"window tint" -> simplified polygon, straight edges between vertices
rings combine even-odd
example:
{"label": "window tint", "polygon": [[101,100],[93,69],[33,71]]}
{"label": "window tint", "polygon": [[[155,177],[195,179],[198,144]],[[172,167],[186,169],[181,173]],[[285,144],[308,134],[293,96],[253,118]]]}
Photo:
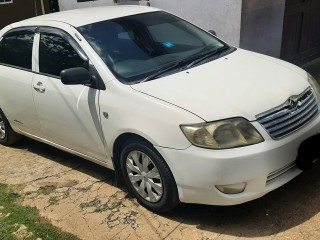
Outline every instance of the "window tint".
{"label": "window tint", "polygon": [[61,71],[65,69],[73,68],[78,67],[85,67],[85,62],[81,59],[77,53],[68,42],[61,37],[54,34],[48,33],[42,34],[40,38],[39,55],[39,68],[40,72],[56,76],[60,76]]}
{"label": "window tint", "polygon": [[198,47],[203,45],[203,43],[200,38],[197,38],[197,36],[187,31],[189,29],[183,29],[183,25],[179,22],[173,24],[171,23],[164,23],[150,26],[148,29],[153,38],[156,42],[163,43],[169,41],[175,43],[175,45],[187,45],[191,47]]}
{"label": "window tint", "polygon": [[7,64],[22,68],[31,70],[32,66],[32,52],[34,33],[26,30],[16,31],[9,33],[2,38],[1,47],[2,45],[1,52],[1,60],[0,58],[1,63]]}
{"label": "window tint", "polygon": [[13,0],[0,0],[0,4],[6,4],[13,3]]}

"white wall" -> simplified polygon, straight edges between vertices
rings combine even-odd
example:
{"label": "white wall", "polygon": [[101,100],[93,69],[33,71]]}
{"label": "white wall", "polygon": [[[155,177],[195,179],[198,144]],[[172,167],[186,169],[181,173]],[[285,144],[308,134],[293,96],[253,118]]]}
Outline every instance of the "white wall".
{"label": "white wall", "polygon": [[235,46],[239,46],[240,40],[241,16],[242,0],[173,0],[150,0],[151,6],[160,8],[175,14],[192,22],[206,30],[212,30],[216,31],[217,35],[227,42]]}
{"label": "white wall", "polygon": [[82,8],[90,7],[101,6],[114,5],[114,4],[113,0],[102,0],[92,1],[77,3],[77,0],[59,0],[59,3],[60,11],[71,10],[71,9]]}
{"label": "white wall", "polygon": [[[206,30],[214,30],[217,34],[220,37],[225,41],[235,46],[239,46],[240,40],[241,14],[242,0],[169,0],[150,0],[151,6],[160,8],[166,10],[175,14],[192,22]],[[99,0],[80,3],[77,3],[77,0],[59,0],[60,11],[79,8],[108,5],[115,5],[113,0]],[[119,4],[135,4],[146,5],[147,1],[145,0],[140,1],[118,0]]]}
{"label": "white wall", "polygon": [[59,0],[59,3],[60,11],[71,10],[71,9],[82,8],[90,7],[103,6],[123,5],[148,5],[148,1],[146,0],[139,0],[141,1],[135,0],[117,0],[115,4],[113,0],[97,0],[93,1],[83,2],[78,3],[77,0]]}

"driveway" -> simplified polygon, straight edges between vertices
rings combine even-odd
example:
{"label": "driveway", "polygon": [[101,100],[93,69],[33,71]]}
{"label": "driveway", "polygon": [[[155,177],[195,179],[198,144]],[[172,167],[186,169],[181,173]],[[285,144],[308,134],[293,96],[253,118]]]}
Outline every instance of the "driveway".
{"label": "driveway", "polygon": [[30,140],[25,140],[14,148],[0,146],[0,182],[13,185],[22,196],[22,204],[37,207],[42,215],[51,221],[55,225],[84,239],[199,239],[203,240],[216,239],[250,239],[320,239],[320,164],[316,164],[312,170],[305,172],[283,187],[257,200],[242,205],[227,207],[220,207],[183,204],[174,211],[162,216],[154,214],[141,207],[122,189],[116,187],[113,172],[94,164],[41,143]]}

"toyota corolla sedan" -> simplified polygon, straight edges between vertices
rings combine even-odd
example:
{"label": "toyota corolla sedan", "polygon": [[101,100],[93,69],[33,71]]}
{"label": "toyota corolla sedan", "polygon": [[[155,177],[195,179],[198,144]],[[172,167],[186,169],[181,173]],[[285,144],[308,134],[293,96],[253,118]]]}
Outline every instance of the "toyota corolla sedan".
{"label": "toyota corolla sedan", "polygon": [[126,184],[129,192],[145,207],[155,212],[166,212],[177,206],[179,202],[218,205],[235,205],[258,198],[290,181],[303,171],[311,167],[318,157],[317,147],[319,143],[320,121],[319,111],[320,89],[315,79],[302,69],[283,61],[230,46],[213,35],[178,17],[156,8],[134,6],[118,6],[82,9],[51,14],[25,20],[8,26],[0,31],[0,143],[4,145],[14,144],[23,136],[38,140],[79,156],[116,171],[116,176]]}

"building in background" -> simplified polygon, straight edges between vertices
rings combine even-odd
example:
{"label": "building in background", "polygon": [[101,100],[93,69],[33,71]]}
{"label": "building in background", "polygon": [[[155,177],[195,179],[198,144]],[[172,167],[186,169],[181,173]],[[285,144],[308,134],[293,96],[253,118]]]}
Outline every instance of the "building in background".
{"label": "building in background", "polygon": [[301,64],[320,56],[320,0],[200,0],[91,0],[0,0],[0,28],[12,22],[41,14],[78,8],[97,6],[130,4],[151,6],[161,8],[178,15],[200,26],[206,30],[214,30],[217,35],[232,45],[283,59],[294,63]]}
{"label": "building in background", "polygon": [[59,4],[60,8],[61,11],[74,9],[77,8],[93,7],[102,6],[122,5],[143,5],[148,6],[150,2],[148,1],[150,0],[59,0]]}
{"label": "building in background", "polygon": [[48,13],[59,11],[59,5],[58,0],[0,0],[0,29],[9,24],[15,22],[28,18]]}
{"label": "building in background", "polygon": [[320,56],[320,0],[200,0],[103,0],[90,1],[84,0],[59,0],[61,10],[64,10],[81,7],[105,5],[126,4],[130,4],[149,5],[155,7],[161,8],[178,15],[200,26],[206,30],[214,30],[217,35],[229,43],[235,46],[265,54],[299,64],[309,61]]}
{"label": "building in background", "polygon": [[191,0],[181,0],[177,1],[169,0],[150,0],[151,6],[162,8],[179,15],[201,26],[207,30],[215,30],[217,35],[229,43],[235,46],[265,54],[299,64],[309,61],[320,56],[320,0],[203,0],[199,1]]}

